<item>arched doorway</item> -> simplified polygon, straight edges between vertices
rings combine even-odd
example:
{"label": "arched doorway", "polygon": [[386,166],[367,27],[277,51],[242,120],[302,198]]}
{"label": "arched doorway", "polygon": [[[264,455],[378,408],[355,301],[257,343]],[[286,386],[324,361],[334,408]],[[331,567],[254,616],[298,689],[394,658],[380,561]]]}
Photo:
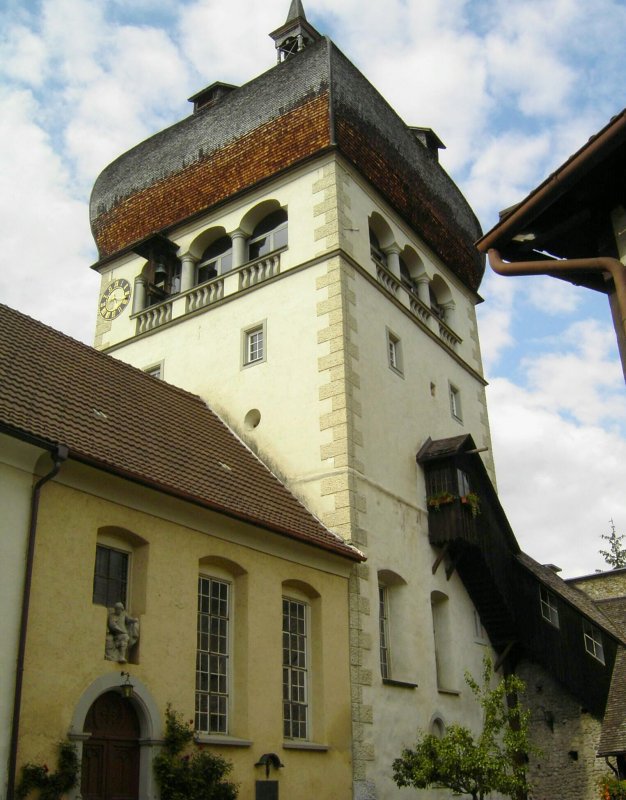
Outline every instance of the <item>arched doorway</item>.
{"label": "arched doorway", "polygon": [[139,793],[140,751],[139,747],[140,727],[138,716],[130,701],[124,698],[117,691],[108,691],[98,697],[91,706],[85,719],[84,731],[91,734],[90,738],[83,743],[81,790],[83,800],[138,800]]}

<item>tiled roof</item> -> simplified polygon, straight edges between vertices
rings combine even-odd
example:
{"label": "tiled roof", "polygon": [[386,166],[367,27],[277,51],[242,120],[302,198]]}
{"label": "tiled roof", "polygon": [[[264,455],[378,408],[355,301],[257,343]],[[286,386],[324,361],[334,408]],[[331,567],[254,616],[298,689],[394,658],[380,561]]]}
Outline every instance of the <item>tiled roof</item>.
{"label": "tiled roof", "polygon": [[613,618],[602,612],[596,603],[583,592],[569,585],[551,569],[542,565],[525,553],[521,552],[516,556],[520,563],[525,567],[549,589],[578,610],[585,616],[599,627],[623,644],[626,644],[624,637],[618,626],[614,623]]}
{"label": "tiled roof", "polygon": [[603,611],[603,613],[610,617],[619,628],[626,631],[626,597],[620,597],[608,598],[595,600],[596,605]]}
{"label": "tiled roof", "polygon": [[336,148],[370,181],[448,266],[472,289],[477,290],[484,272],[484,260],[472,244],[480,234],[480,225],[465,198],[443,168],[386,101],[329,39],[322,38],[248,83],[223,95],[222,99],[140,143],[107,166],[96,180],[90,202],[91,225],[101,259],[110,259],[156,231],[168,233],[172,228],[212,207],[315,156]]}
{"label": "tiled roof", "polygon": [[223,513],[354,560],[362,560],[361,554],[323,526],[242,442],[200,398],[157,379],[74,340],[10,308],[0,305],[0,431],[42,442],[67,445],[72,458]]}
{"label": "tiled roof", "polygon": [[472,438],[468,433],[443,439],[433,440],[429,437],[424,443],[416,455],[416,459],[420,464],[430,460],[440,459],[445,457],[454,455],[460,451],[467,443],[468,447],[475,447]]}
{"label": "tiled roof", "polygon": [[606,756],[626,752],[626,716],[623,711],[626,706],[626,648],[620,647],[617,652],[601,733],[598,751],[598,756]]}

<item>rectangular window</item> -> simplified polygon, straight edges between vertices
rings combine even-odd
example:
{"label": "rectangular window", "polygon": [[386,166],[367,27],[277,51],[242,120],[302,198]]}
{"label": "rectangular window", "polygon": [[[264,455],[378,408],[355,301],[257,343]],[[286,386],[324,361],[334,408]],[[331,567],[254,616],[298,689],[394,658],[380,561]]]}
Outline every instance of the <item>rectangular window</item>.
{"label": "rectangular window", "polygon": [[460,391],[454,386],[451,383],[449,389],[450,403],[450,407],[452,416],[459,421],[462,421],[462,417],[461,400]]}
{"label": "rectangular window", "polygon": [[600,630],[587,621],[583,619],[583,630],[585,647],[586,651],[603,664],[605,663],[603,646],[602,642],[602,638]]}
{"label": "rectangular window", "polygon": [[471,490],[469,475],[463,470],[457,468],[457,472],[458,488],[459,496],[463,497],[469,494]]}
{"label": "rectangular window", "polygon": [[308,667],[307,644],[307,604],[287,598],[283,598],[283,713],[284,737],[290,739],[308,739]]}
{"label": "rectangular window", "polygon": [[403,374],[403,369],[401,343],[400,339],[387,328],[387,344],[388,362],[391,369],[400,374]]}
{"label": "rectangular window", "polygon": [[127,606],[128,573],[129,569],[129,553],[97,544],[93,586],[93,603],[112,608],[118,601]]}
{"label": "rectangular window", "polygon": [[390,656],[389,645],[388,614],[389,610],[387,589],[384,585],[379,585],[379,625],[380,647],[380,665],[382,679],[390,678]]}
{"label": "rectangular window", "polygon": [[474,636],[475,640],[482,643],[487,641],[487,635],[478,612],[475,608],[473,612],[474,620]]}
{"label": "rectangular window", "polygon": [[540,601],[542,617],[557,628],[559,628],[559,619],[557,603],[555,596],[544,587],[540,586]]}
{"label": "rectangular window", "polygon": [[195,722],[195,729],[200,732],[224,734],[228,732],[229,668],[229,623],[230,587],[227,582],[200,575],[198,583],[197,640]]}
{"label": "rectangular window", "polygon": [[264,361],[266,356],[266,327],[264,322],[247,329],[242,332],[242,362],[244,366],[250,365]]}

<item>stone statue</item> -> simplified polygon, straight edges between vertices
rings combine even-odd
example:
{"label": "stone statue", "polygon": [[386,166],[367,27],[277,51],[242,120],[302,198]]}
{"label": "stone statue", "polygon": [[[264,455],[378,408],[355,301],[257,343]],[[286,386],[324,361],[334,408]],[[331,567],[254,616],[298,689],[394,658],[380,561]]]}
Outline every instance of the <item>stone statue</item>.
{"label": "stone statue", "polygon": [[128,650],[134,646],[139,638],[139,623],[138,619],[128,616],[123,603],[117,602],[113,608],[109,608],[105,649],[105,659],[122,663],[126,663]]}

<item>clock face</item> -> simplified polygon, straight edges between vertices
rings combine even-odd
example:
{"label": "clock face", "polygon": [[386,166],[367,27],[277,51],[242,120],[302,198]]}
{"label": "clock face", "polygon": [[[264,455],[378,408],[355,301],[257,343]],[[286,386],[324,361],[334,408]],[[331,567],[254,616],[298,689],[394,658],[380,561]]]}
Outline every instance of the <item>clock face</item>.
{"label": "clock face", "polygon": [[102,317],[107,320],[112,320],[120,315],[129,303],[131,295],[131,288],[129,282],[124,279],[116,279],[109,284],[103,293],[100,299],[99,310]]}

